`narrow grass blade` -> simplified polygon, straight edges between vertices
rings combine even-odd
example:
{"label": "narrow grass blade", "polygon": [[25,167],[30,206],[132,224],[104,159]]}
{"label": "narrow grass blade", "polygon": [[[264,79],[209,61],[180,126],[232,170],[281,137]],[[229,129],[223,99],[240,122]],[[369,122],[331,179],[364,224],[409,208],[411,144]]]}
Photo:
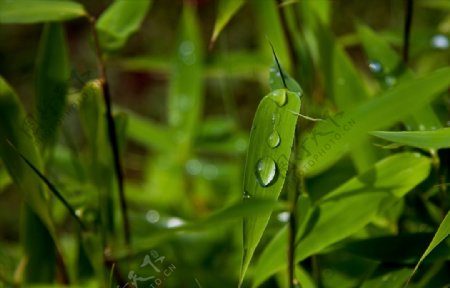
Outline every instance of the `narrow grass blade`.
{"label": "narrow grass blade", "polygon": [[416,265],[405,286],[406,287],[408,286],[411,279],[421,264],[428,255],[444,240],[449,236],[450,232],[450,212],[447,212],[447,214],[444,219],[441,223],[438,229],[431,242],[421,257],[419,261]]}
{"label": "narrow grass blade", "polygon": [[8,141],[8,143],[13,149],[22,159],[39,177],[47,186],[51,192],[55,193],[54,194],[61,202],[66,208],[69,212],[69,213],[79,224],[83,230],[87,230],[84,224],[81,220],[77,215],[75,211],[72,207],[54,185],[42,174],[36,166],[32,163],[19,151],[17,149],[12,143]]}
{"label": "narrow grass blade", "polygon": [[[277,199],[283,187],[285,180],[292,148],[297,118],[297,114],[300,110],[301,101],[297,93],[291,92],[285,89],[279,89],[273,91],[263,98],[259,105],[254,117],[249,146],[246,161],[244,179],[244,200],[253,198],[260,199]],[[271,213],[266,213],[257,217],[248,217],[244,219],[244,248],[243,259],[240,282],[242,282],[255,250],[261,238],[270,217]]]}
{"label": "narrow grass blade", "polygon": [[0,23],[7,24],[26,24],[56,21],[64,21],[86,16],[87,14],[82,5],[72,1],[61,1],[39,0],[35,0],[31,1],[23,0],[10,1],[6,0],[0,0]]}
{"label": "narrow grass blade", "polygon": [[[337,242],[353,234],[375,219],[378,214],[389,207],[413,188],[423,181],[429,174],[431,163],[430,159],[413,153],[402,153],[381,160],[371,169],[362,174],[351,179],[328,194],[318,202],[310,218],[303,235],[297,235],[296,254],[295,258],[297,262],[317,253]],[[270,276],[287,266],[284,257],[286,246],[283,235],[277,235],[264,250],[255,269],[253,287],[257,287]],[[286,233],[287,229],[279,233]]]}
{"label": "narrow grass blade", "polygon": [[64,29],[63,25],[59,23],[48,23],[44,27],[38,54],[35,77],[35,89],[36,93],[35,104],[37,119],[37,131],[34,131],[39,141],[43,147],[51,145],[56,141],[57,131],[63,119],[70,74],[69,61]]}
{"label": "narrow grass blade", "polygon": [[116,0],[102,14],[96,23],[96,27],[99,37],[100,44],[103,50],[111,52],[121,49],[126,43],[130,36],[138,30],[142,23],[152,3],[153,2],[150,0],[128,1],[126,0]]}
{"label": "narrow grass blade", "polygon": [[405,145],[426,149],[435,149],[450,148],[450,128],[443,128],[439,129],[430,131],[376,131],[369,133],[372,135],[386,140]]}
{"label": "narrow grass blade", "polygon": [[218,5],[218,10],[216,19],[213,30],[213,34],[211,38],[211,45],[213,45],[221,32],[230,20],[239,10],[245,2],[245,0],[221,0]]}
{"label": "narrow grass blade", "polygon": [[306,175],[314,175],[328,168],[344,155],[351,143],[357,143],[367,136],[367,132],[391,125],[427,104],[441,92],[449,86],[450,82],[450,68],[444,68],[433,72],[426,76],[420,78],[403,81],[396,86],[386,91],[381,95],[364,103],[355,109],[346,112],[342,112],[327,121],[321,121],[303,140],[300,153],[302,161],[301,166]]}

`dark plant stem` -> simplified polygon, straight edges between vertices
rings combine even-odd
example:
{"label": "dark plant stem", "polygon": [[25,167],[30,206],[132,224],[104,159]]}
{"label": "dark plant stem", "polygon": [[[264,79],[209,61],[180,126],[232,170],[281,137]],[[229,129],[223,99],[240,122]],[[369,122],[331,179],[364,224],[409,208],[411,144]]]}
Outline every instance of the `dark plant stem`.
{"label": "dark plant stem", "polygon": [[405,18],[404,29],[403,50],[403,62],[408,65],[409,60],[409,56],[410,36],[411,28],[413,12],[413,0],[405,0]]}
{"label": "dark plant stem", "polygon": [[91,17],[89,19],[96,50],[100,76],[106,109],[106,113],[108,130],[109,141],[111,145],[113,156],[114,166],[117,178],[119,191],[119,196],[122,215],[122,219],[124,230],[125,244],[129,247],[130,241],[130,231],[124,187],[124,177],[120,158],[119,147],[116,132],[115,123],[112,114],[110,90],[106,75],[106,66],[103,60],[98,35],[95,28],[95,18]]}

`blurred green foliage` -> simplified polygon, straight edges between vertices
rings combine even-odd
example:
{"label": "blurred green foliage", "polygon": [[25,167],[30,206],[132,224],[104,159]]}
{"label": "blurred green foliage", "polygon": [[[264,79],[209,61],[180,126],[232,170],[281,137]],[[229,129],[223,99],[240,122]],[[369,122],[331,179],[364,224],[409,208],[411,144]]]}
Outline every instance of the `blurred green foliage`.
{"label": "blurred green foliage", "polygon": [[[440,0],[391,1],[297,0],[152,0],[79,1],[59,0],[0,0],[0,287],[237,287],[240,279],[243,287],[403,287],[409,280],[409,287],[450,287],[450,232],[448,183],[450,178],[450,97],[450,4]],[[405,3],[413,3],[408,62],[404,56]],[[258,229],[243,229],[244,219],[258,222]],[[283,69],[274,64],[271,44]],[[288,104],[279,99],[278,91],[284,91]],[[301,109],[297,122],[299,103],[293,100],[300,93]],[[282,121],[272,119],[275,112],[282,113]],[[121,198],[121,179],[124,183],[125,201]],[[244,252],[250,242],[251,255]]]}

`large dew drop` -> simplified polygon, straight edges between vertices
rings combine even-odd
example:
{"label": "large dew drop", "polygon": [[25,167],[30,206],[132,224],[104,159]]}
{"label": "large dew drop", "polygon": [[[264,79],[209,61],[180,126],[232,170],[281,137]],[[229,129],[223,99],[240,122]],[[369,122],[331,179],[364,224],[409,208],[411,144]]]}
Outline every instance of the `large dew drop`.
{"label": "large dew drop", "polygon": [[267,140],[269,147],[274,148],[278,147],[279,146],[281,141],[279,133],[275,130],[273,130],[271,134],[269,136]]}
{"label": "large dew drop", "polygon": [[284,106],[287,102],[287,94],[285,89],[277,89],[272,92],[270,96],[273,101],[279,106]]}
{"label": "large dew drop", "polygon": [[380,62],[373,60],[369,62],[369,68],[371,72],[377,75],[381,74],[383,71],[384,70],[382,64]]}
{"label": "large dew drop", "polygon": [[272,184],[273,184],[276,179],[277,173],[277,168],[276,164],[272,158],[268,157],[264,157],[259,160],[256,164],[256,172],[255,170],[256,177],[259,183],[262,187],[267,187]]}

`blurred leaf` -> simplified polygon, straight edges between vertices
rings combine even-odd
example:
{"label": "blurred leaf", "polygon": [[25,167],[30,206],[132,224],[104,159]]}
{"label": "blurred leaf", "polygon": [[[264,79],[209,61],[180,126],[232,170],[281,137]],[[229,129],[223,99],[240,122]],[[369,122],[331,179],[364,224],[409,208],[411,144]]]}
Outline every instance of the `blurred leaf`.
{"label": "blurred leaf", "polygon": [[426,76],[420,78],[403,81],[396,86],[386,91],[378,97],[368,101],[356,108],[345,113],[341,112],[332,118],[317,124],[313,129],[303,140],[301,148],[302,170],[308,175],[314,175],[326,169],[337,161],[344,155],[350,143],[354,145],[359,142],[365,137],[367,132],[391,125],[400,120],[412,112],[422,107],[439,94],[442,90],[447,88],[450,83],[450,68],[444,68],[436,71]]}
{"label": "blurred leaf", "polygon": [[382,288],[386,287],[393,288],[399,288],[403,287],[404,283],[412,269],[402,268],[404,269],[399,269],[387,272],[382,269],[377,269],[374,273],[368,280],[364,282],[361,288]]}
{"label": "blurred leaf", "polygon": [[375,131],[370,133],[370,134],[383,139],[401,144],[410,146],[415,147],[427,149],[433,149],[450,148],[450,128],[443,128],[439,129],[430,131]]}
{"label": "blurred leaf", "polygon": [[213,33],[211,40],[212,45],[216,41],[220,33],[230,20],[239,10],[242,6],[246,0],[220,0],[218,7],[218,11],[216,19],[214,26]]}
{"label": "blurred leaf", "polygon": [[132,1],[126,0],[116,0],[102,13],[96,24],[96,28],[98,32],[101,47],[106,51],[116,51],[121,49],[126,43],[129,37],[139,29],[152,3],[152,0],[136,0]]}
{"label": "blurred leaf", "polygon": [[[250,141],[246,161],[244,179],[244,201],[249,198],[264,199],[277,199],[283,187],[285,180],[292,148],[298,114],[300,110],[301,101],[297,93],[290,92],[285,89],[278,89],[265,96],[261,101],[254,117],[253,124],[250,136]],[[271,213],[265,213],[265,214],[254,217],[244,219],[244,246],[243,261],[241,269],[241,277],[240,282],[242,282],[254,252],[267,225]]]}
{"label": "blurred leaf", "polygon": [[276,52],[281,64],[287,71],[291,71],[292,63],[289,54],[289,50],[287,40],[284,33],[279,13],[279,8],[275,0],[265,0],[267,1],[252,0],[250,2],[257,18],[257,25],[259,32],[263,55],[269,55],[270,49],[267,43],[267,39],[272,43],[273,47]]}
{"label": "blurred leaf", "polygon": [[177,135],[176,141],[178,145],[177,149],[179,160],[185,160],[188,156],[188,152],[190,151],[194,136],[202,114],[203,106],[203,97],[202,68],[203,54],[199,28],[196,13],[193,6],[189,5],[184,5],[183,12],[179,26],[179,34],[176,49],[175,61],[173,67],[172,76],[169,88],[168,111],[168,118],[170,126],[174,128]]}
{"label": "blurred leaf", "polygon": [[54,143],[56,139],[58,129],[63,119],[63,115],[65,110],[66,100],[70,74],[69,62],[65,36],[64,27],[59,23],[50,23],[45,25],[38,53],[35,78],[36,101],[35,105],[37,118],[37,125],[38,129],[35,132],[41,145],[45,147]]}
{"label": "blurred leaf", "polygon": [[129,138],[138,143],[159,151],[165,151],[172,148],[173,143],[171,134],[169,129],[150,120],[138,115],[130,110],[121,108],[118,110],[125,112],[128,116],[128,128],[127,132]]}
{"label": "blurred leaf", "polygon": [[[369,67],[374,74],[374,75],[383,86],[390,87],[402,80],[415,78],[413,72],[405,66],[396,51],[390,47],[388,43],[376,33],[368,28],[367,26],[359,25],[358,28],[358,34],[360,37],[365,50],[369,58]],[[408,116],[412,116],[404,120],[410,130],[429,130],[438,128],[442,126],[438,118],[432,108],[428,104],[415,111],[411,111]]]}
{"label": "blurred leaf", "polygon": [[8,141],[13,145],[42,170],[42,162],[33,141],[33,136],[30,130],[29,124],[25,121],[25,113],[15,93],[2,77],[0,77],[0,155],[6,168],[23,196],[26,203],[22,208],[23,218],[21,236],[23,243],[26,257],[28,257],[28,261],[25,267],[25,272],[24,279],[25,283],[40,282],[53,282],[55,274],[55,245],[53,241],[56,237],[49,211],[47,201],[48,196],[45,191],[41,181],[38,177],[27,165],[13,149]]}
{"label": "blurred leaf", "polygon": [[[330,245],[353,234],[375,219],[378,213],[390,206],[421,182],[428,176],[430,168],[430,159],[413,153],[402,153],[384,159],[376,163],[373,169],[351,179],[328,194],[317,203],[316,211],[312,212],[307,228],[296,245],[296,252],[295,257],[296,261],[301,261],[310,256],[318,253]],[[254,288],[274,273],[286,266],[285,255],[286,242],[280,232],[268,245],[262,254],[255,269]]]}
{"label": "blurred leaf", "polygon": [[86,16],[88,16],[82,5],[76,2],[60,0],[61,1],[45,0],[35,0],[31,1],[27,0],[16,0],[12,1],[4,0],[0,0],[0,23],[7,24],[26,24],[56,21],[64,21]]}
{"label": "blurred leaf", "polygon": [[[409,234],[393,236],[387,236],[377,237],[353,241],[343,244],[342,246],[338,245],[338,250],[343,250],[362,257],[384,262],[404,264],[411,264],[417,262],[421,256],[421,251],[425,250],[434,235],[430,233],[416,233],[414,234]],[[446,243],[434,251],[428,260],[431,261],[435,261],[450,258],[450,243]]]}
{"label": "blurred leaf", "polygon": [[409,282],[421,264],[428,255],[443,241],[447,238],[450,233],[450,212],[447,212],[447,214],[441,223],[439,227],[432,240],[427,248],[414,268],[414,269],[410,276],[407,285],[404,287],[408,287]]}

